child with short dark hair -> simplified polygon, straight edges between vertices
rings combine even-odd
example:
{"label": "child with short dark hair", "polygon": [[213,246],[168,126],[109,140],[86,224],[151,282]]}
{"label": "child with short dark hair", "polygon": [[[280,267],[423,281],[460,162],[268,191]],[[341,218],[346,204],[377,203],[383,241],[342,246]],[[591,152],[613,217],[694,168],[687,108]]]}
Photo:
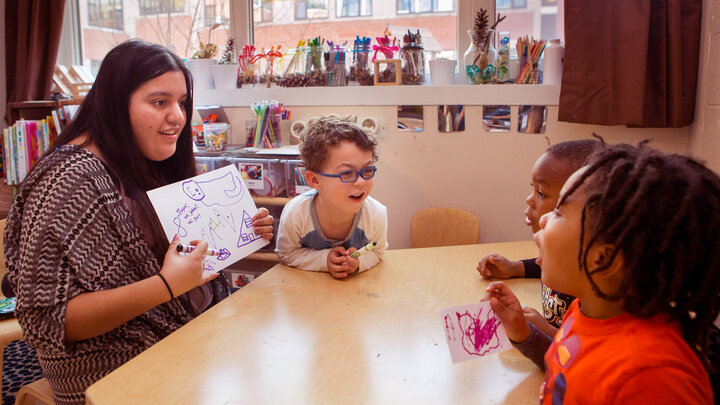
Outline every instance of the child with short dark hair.
{"label": "child with short dark hair", "polygon": [[550,288],[576,296],[554,338],[544,334],[526,320],[521,305],[510,289],[501,282],[489,284],[487,297],[514,345],[547,372],[540,403],[633,403],[712,404],[713,392],[703,363],[711,326],[720,309],[720,178],[702,165],[685,156],[663,154],[644,145],[637,147],[621,144],[608,147],[594,155],[586,166],[574,173],[564,185],[556,208],[540,219],[541,230],[534,235],[539,248],[543,282]]}
{"label": "child with short dark hair", "polygon": [[[308,126],[301,134],[300,154],[305,168],[305,181],[315,189],[296,197],[285,206],[279,223],[276,253],[284,264],[305,270],[330,272],[332,276],[339,279],[369,269],[379,262],[387,246],[387,208],[370,196],[376,171],[374,164],[377,160],[376,139],[350,120],[325,117],[310,121]],[[363,249],[359,256],[354,253],[370,243],[376,243],[372,249]]]}
{"label": "child with short dark hair", "polygon": [[[597,140],[586,139],[562,142],[551,146],[537,160],[534,165],[531,176],[532,193],[526,198],[525,224],[530,227],[535,234],[540,228],[538,222],[540,217],[553,209],[558,201],[560,190],[569,176],[583,165],[590,155],[601,146],[601,142]],[[526,318],[548,334],[553,334],[560,325],[562,318],[574,297],[554,291],[543,285],[541,295],[543,307],[542,315],[532,308],[526,308]],[[517,277],[540,278],[540,266],[535,263],[535,258],[516,261],[511,261],[500,255],[493,253],[482,258],[477,267],[478,272],[485,278],[508,278]]]}

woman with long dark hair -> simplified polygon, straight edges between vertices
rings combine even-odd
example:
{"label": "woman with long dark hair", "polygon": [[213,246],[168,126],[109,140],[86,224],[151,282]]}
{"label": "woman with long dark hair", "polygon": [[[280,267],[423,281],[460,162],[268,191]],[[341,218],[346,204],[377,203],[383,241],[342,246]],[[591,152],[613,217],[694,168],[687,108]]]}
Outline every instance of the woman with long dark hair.
{"label": "woman with long dark hair", "polygon": [[[9,213],[5,234],[5,250],[9,281],[17,296],[17,317],[24,331],[24,339],[36,349],[43,372],[54,392],[57,404],[84,403],[84,391],[88,386],[186,323],[204,310],[229,294],[228,281],[217,273],[208,275],[203,272],[202,259],[208,243],[199,240],[193,253],[182,256],[175,249],[178,239],[168,243],[146,191],[196,175],[189,118],[193,111],[191,75],[180,59],[162,46],[131,40],[118,45],[105,56],[93,86],[83,102],[75,118],[24,181]],[[253,218],[256,233],[270,240],[273,220],[266,209],[261,209]]]}

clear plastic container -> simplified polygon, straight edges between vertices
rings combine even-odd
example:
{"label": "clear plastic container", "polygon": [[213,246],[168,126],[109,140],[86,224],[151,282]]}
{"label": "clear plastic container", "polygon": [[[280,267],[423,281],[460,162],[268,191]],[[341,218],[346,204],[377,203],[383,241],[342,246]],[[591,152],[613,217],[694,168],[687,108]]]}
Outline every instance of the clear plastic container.
{"label": "clear plastic container", "polygon": [[300,160],[285,160],[287,188],[286,188],[288,197],[294,197],[308,191],[313,189],[306,184],[304,175],[305,173],[305,168],[300,165],[302,161]]}
{"label": "clear plastic container", "polygon": [[257,197],[273,197],[286,195],[285,166],[279,159],[236,158],[230,158],[229,160],[236,165],[251,194]]}
{"label": "clear plastic container", "polygon": [[214,170],[213,159],[210,157],[202,157],[196,156],[195,159],[196,170],[197,174],[201,174],[209,172]]}

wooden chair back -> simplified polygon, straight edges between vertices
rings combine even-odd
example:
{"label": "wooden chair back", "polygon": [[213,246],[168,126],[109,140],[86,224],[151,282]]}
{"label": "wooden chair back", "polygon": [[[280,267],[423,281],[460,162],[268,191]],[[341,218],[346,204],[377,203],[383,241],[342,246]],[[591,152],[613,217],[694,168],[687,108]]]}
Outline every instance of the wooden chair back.
{"label": "wooden chair back", "polygon": [[23,386],[18,392],[16,398],[15,405],[55,405],[53,392],[49,385],[48,381],[44,378]]}
{"label": "wooden chair back", "polygon": [[480,228],[480,220],[473,214],[464,210],[452,208],[430,208],[418,211],[413,216],[411,222],[412,248],[460,245],[473,244],[478,243]]}

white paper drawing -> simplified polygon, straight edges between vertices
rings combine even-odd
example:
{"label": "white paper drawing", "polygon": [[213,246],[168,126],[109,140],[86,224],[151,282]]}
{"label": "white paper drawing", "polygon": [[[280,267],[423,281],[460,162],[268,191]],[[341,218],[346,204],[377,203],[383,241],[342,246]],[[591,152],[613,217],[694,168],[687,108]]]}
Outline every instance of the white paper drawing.
{"label": "white paper drawing", "polygon": [[149,191],[148,195],[159,218],[169,241],[178,233],[182,244],[199,239],[207,241],[210,248],[221,250],[220,256],[205,256],[205,270],[215,272],[223,269],[269,243],[259,235],[255,234],[251,219],[257,209],[235,165],[230,165],[219,169],[182,181]]}
{"label": "white paper drawing", "polygon": [[441,310],[442,319],[446,337],[454,364],[471,359],[512,349],[512,345],[509,340],[503,326],[495,314],[488,301],[449,308]]}

